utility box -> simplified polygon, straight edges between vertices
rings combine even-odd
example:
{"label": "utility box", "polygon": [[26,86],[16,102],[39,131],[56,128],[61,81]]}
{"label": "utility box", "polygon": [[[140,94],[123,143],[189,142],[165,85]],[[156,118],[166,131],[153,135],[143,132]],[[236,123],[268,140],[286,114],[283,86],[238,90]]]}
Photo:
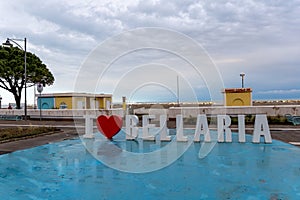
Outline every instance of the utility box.
{"label": "utility box", "polygon": [[227,88],[223,90],[224,96],[224,105],[227,106],[252,106],[252,89],[250,88]]}

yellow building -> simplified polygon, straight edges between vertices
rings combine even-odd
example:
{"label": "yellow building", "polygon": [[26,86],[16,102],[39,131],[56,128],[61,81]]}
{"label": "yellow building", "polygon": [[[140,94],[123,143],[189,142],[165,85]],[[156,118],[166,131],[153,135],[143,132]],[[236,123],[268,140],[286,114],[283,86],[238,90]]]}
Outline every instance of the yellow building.
{"label": "yellow building", "polygon": [[37,102],[38,108],[47,109],[109,109],[111,108],[112,96],[111,94],[100,94],[80,93],[54,93],[50,94],[42,94],[40,97],[38,94],[38,100]]}
{"label": "yellow building", "polygon": [[252,106],[252,89],[250,88],[226,88],[228,89],[224,89],[223,94],[224,92],[224,105],[227,106]]}

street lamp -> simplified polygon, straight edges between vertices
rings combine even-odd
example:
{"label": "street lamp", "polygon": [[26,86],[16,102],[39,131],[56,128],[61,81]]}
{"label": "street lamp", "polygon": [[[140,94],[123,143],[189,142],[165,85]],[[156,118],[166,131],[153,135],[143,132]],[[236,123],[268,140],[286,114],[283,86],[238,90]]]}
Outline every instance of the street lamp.
{"label": "street lamp", "polygon": [[179,108],[180,103],[179,105],[179,77],[177,74],[177,105]]}
{"label": "street lamp", "polygon": [[43,90],[43,86],[42,83],[38,83],[37,86],[37,90],[40,94],[40,98],[39,101],[40,99],[39,103],[40,115],[40,120],[41,122],[42,114],[42,101],[41,94]]}
{"label": "street lamp", "polygon": [[[5,46],[9,46],[12,47],[13,45],[9,42],[12,42],[22,49],[24,52],[24,67],[25,73],[24,71],[25,81],[25,101],[24,110],[25,120],[27,120],[27,69],[26,65],[27,67],[26,59],[27,61],[26,56],[26,48],[27,42],[26,38],[22,39],[13,39],[7,38],[6,42],[2,44]],[[15,41],[20,41],[24,42],[24,50],[21,45],[20,45]]]}
{"label": "street lamp", "polygon": [[0,110],[2,107],[2,96],[0,94]]}
{"label": "street lamp", "polygon": [[245,74],[246,73],[242,72],[240,74],[242,81],[242,88],[244,88],[244,78]]}

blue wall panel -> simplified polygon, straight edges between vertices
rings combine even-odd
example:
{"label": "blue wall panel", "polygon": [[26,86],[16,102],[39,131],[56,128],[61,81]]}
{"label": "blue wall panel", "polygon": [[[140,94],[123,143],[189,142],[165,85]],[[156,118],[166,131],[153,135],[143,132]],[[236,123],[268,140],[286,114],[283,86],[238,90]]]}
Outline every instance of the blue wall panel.
{"label": "blue wall panel", "polygon": [[53,109],[54,107],[54,97],[38,97],[37,104],[39,110],[41,106],[42,109]]}

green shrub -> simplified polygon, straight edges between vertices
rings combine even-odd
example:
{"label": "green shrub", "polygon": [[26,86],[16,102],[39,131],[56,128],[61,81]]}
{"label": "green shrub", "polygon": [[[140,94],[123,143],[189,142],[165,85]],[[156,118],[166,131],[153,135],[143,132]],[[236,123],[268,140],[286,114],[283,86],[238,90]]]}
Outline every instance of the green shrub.
{"label": "green shrub", "polygon": [[57,131],[58,129],[54,127],[36,127],[30,126],[30,127],[23,128],[25,127],[8,128],[0,129],[0,141],[12,140],[20,138],[32,137],[33,136],[39,135],[45,133],[54,132],[52,131]]}
{"label": "green shrub", "polygon": [[267,116],[268,122],[270,124],[289,124],[286,117],[284,116],[276,115],[278,116]]}

